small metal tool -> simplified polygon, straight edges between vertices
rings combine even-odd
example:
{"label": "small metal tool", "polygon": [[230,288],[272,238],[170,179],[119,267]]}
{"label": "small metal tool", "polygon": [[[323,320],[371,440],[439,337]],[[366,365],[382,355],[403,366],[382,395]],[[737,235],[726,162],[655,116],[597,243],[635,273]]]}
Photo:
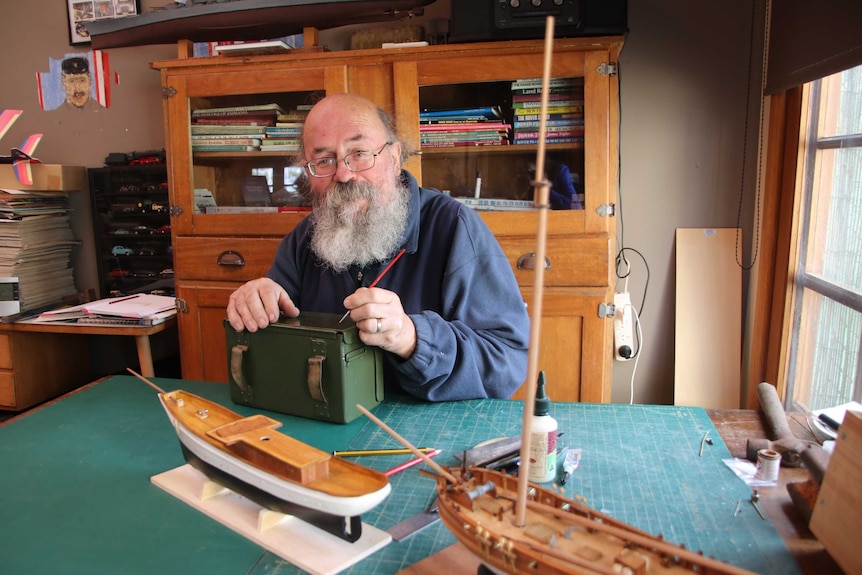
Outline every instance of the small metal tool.
{"label": "small metal tool", "polygon": [[440,517],[439,518],[436,490],[433,497],[426,509],[411,516],[386,530],[392,537],[396,541],[401,541],[409,537],[428,526],[438,521]]}
{"label": "small metal tool", "polygon": [[762,520],[766,520],[765,514],[760,506],[759,501],[760,497],[757,489],[754,489],[750,500],[753,506],[761,518]]}

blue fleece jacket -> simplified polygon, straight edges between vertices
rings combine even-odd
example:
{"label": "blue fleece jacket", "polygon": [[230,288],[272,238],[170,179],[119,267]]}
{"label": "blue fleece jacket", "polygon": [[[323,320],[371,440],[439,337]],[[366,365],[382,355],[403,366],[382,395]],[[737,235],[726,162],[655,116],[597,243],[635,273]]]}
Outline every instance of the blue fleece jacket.
{"label": "blue fleece jacket", "polygon": [[[384,380],[388,391],[400,389],[423,400],[440,401],[491,397],[508,399],[525,380],[529,334],[529,319],[512,270],[496,239],[481,219],[470,209],[433,189],[420,188],[411,174],[403,170],[402,177],[410,189],[408,224],[402,242],[405,253],[376,286],[398,293],[405,311],[416,326],[417,342],[413,355],[407,361],[384,351]],[[313,215],[301,222],[281,243],[267,276],[282,285],[300,310],[343,314],[343,299],[361,286],[368,286],[389,261],[370,268],[336,273],[321,263],[310,249],[310,235],[313,230]]]}

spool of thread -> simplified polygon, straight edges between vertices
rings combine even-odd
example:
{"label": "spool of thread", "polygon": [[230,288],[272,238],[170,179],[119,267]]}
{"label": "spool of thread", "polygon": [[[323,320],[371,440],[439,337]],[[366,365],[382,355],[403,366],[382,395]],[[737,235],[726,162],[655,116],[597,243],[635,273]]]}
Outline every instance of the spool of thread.
{"label": "spool of thread", "polygon": [[770,449],[762,449],[757,452],[757,462],[756,466],[755,479],[766,481],[777,481],[779,474],[781,456],[777,451]]}

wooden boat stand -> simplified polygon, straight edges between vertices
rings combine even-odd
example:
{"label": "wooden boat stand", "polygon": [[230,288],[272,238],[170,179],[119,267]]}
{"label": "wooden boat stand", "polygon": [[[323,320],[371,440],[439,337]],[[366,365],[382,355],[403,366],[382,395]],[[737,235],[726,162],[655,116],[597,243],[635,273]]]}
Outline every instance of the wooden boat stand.
{"label": "wooden boat stand", "polygon": [[293,516],[266,508],[209,479],[188,463],[169,471],[153,476],[151,482],[170,494],[283,559],[312,574],[332,574],[337,573],[358,562],[391,542],[391,535],[368,524],[362,524],[360,537],[352,543]]}

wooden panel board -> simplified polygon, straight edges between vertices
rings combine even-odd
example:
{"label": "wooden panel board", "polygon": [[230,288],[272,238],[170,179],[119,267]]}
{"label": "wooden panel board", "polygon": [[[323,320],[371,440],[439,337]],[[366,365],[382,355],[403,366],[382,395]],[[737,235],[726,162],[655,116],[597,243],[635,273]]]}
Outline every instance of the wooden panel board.
{"label": "wooden panel board", "polygon": [[862,565],[862,550],[859,539],[862,528],[862,492],[859,487],[862,482],[862,415],[852,412],[847,412],[838,430],[838,438],[820,489],[810,524],[812,531],[846,573],[859,573]]}
{"label": "wooden panel board", "polygon": [[713,229],[689,228],[676,230],[675,384],[674,404],[719,409],[731,409],[740,407],[741,349],[742,325],[741,309],[742,301],[741,267],[736,262],[736,243],[739,232],[736,228]]}

